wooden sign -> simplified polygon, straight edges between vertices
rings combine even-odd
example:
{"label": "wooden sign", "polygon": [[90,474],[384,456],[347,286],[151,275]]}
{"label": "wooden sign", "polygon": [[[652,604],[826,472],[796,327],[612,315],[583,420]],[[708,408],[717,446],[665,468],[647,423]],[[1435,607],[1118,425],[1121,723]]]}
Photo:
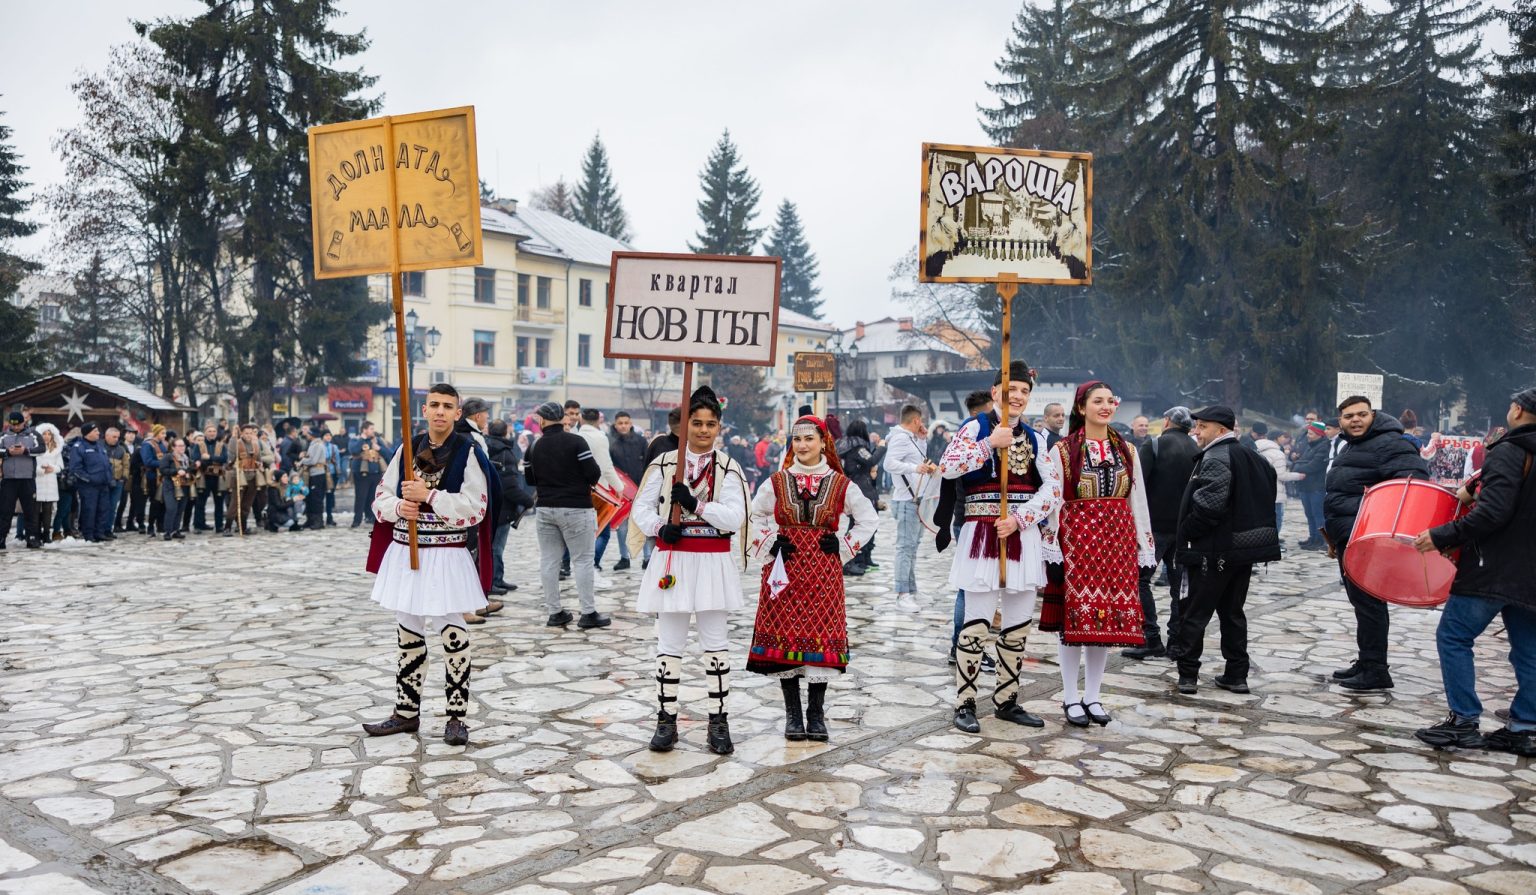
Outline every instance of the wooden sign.
{"label": "wooden sign", "polygon": [[919,280],[923,282],[1012,282],[1082,286],[1091,283],[1092,255],[1092,154],[924,143],[922,163],[922,211],[919,248]]}
{"label": "wooden sign", "polygon": [[773,257],[613,252],[605,342],[605,357],[770,366],[776,359],[781,259]]}
{"label": "wooden sign", "polygon": [[[309,129],[310,169],[315,269],[318,279],[473,265],[483,262],[474,108],[466,107],[319,126]],[[392,238],[398,233],[398,260]]]}
{"label": "wooden sign", "polygon": [[797,352],[794,356],[794,391],[798,393],[803,392],[825,392],[834,390],[836,383],[835,367],[836,359],[834,354],[823,352]]}

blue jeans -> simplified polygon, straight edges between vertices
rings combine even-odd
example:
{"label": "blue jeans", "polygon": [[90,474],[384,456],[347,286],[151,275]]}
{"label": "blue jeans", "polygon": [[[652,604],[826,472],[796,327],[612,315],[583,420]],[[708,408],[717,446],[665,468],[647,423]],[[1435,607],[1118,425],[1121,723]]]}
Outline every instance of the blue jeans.
{"label": "blue jeans", "polygon": [[897,594],[915,594],[917,590],[915,579],[915,559],[923,529],[919,520],[916,501],[895,499],[891,504],[897,525],[894,588]]}
{"label": "blue jeans", "polygon": [[104,534],[111,532],[111,510],[113,505],[109,503],[109,488],[105,485],[79,485],[76,492],[80,510],[80,528],[83,537],[88,540],[100,540]]}
{"label": "blue jeans", "polygon": [[[594,563],[600,565],[607,545],[614,533],[611,526],[607,526],[598,536],[595,543]],[[630,557],[627,539],[621,531],[617,539],[619,546],[621,559],[628,560]]]}
{"label": "blue jeans", "polygon": [[1510,645],[1509,660],[1515,672],[1518,689],[1510,708],[1509,728],[1514,731],[1536,731],[1536,611],[1495,599],[1477,596],[1461,596],[1453,593],[1444,608],[1436,633],[1437,647],[1449,709],[1461,720],[1477,720],[1482,714],[1482,705],[1477,694],[1473,644],[1495,617],[1503,617]]}
{"label": "blue jeans", "polygon": [[1314,491],[1302,491],[1299,495],[1306,516],[1307,532],[1306,541],[1310,543],[1319,543],[1323,540],[1319,530],[1323,526],[1324,517],[1323,508],[1325,495],[1325,491],[1321,490]]}
{"label": "blue jeans", "polygon": [[1275,513],[1277,536],[1283,527],[1284,511],[1284,504],[1282,500],[1275,503]]}
{"label": "blue jeans", "polygon": [[61,488],[54,515],[52,527],[54,532],[63,532],[66,536],[73,530],[70,525],[75,496],[74,491],[65,490]]}
{"label": "blue jeans", "polygon": [[504,566],[503,555],[512,525],[508,522],[499,525],[494,529],[491,548],[493,563],[493,582],[499,583],[504,581]]}

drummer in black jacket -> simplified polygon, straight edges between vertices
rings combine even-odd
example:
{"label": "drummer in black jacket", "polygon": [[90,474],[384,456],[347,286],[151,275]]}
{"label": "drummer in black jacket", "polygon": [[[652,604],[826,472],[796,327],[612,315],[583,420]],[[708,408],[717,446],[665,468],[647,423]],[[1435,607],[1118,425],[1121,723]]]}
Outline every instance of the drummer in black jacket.
{"label": "drummer in black jacket", "polygon": [[[1507,416],[1509,432],[1489,446],[1483,468],[1472,484],[1476,490],[1474,507],[1467,516],[1419,534],[1415,544],[1421,551],[1461,549],[1450,599],[1445,605],[1435,636],[1450,713],[1444,722],[1415,732],[1418,739],[1435,747],[1484,748],[1536,757],[1536,551],[1531,550],[1536,532],[1536,387],[1514,395]],[[1509,657],[1518,683],[1507,726],[1484,737],[1478,732],[1482,707],[1477,695],[1473,644],[1495,617],[1502,617],[1509,640]]]}
{"label": "drummer in black jacket", "polygon": [[1178,664],[1178,692],[1195,694],[1205,633],[1212,614],[1218,615],[1225,670],[1213,683],[1234,693],[1249,693],[1247,678],[1250,668],[1244,607],[1254,565],[1281,559],[1274,509],[1277,481],[1272,465],[1240,442],[1235,431],[1235,415],[1230,408],[1217,405],[1193,413],[1196,438],[1201,447],[1181,500],[1177,523],[1175,555],[1183,576],[1176,627],[1171,627],[1167,656]]}
{"label": "drummer in black jacket", "polygon": [[[1403,427],[1396,418],[1372,408],[1369,398],[1351,395],[1339,404],[1340,423],[1339,450],[1325,474],[1324,523],[1326,537],[1342,569],[1344,553],[1366,489],[1382,482],[1399,478],[1428,478],[1428,467],[1417,448],[1403,437]],[[1346,689],[1358,692],[1393,688],[1387,657],[1389,618],[1387,603],[1371,596],[1344,577],[1344,586],[1356,616],[1358,658],[1350,667],[1333,672],[1333,679]]]}

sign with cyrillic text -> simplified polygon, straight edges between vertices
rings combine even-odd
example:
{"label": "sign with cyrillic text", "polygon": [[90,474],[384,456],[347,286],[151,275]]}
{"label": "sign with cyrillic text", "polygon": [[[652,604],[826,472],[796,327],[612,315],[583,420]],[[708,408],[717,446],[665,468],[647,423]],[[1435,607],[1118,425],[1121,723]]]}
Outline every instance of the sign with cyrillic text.
{"label": "sign with cyrillic text", "polygon": [[1091,284],[1092,256],[1092,158],[1091,154],[924,143],[923,148],[918,280],[925,282],[1013,282],[1062,285]]}
{"label": "sign with cyrillic text", "polygon": [[1335,404],[1342,402],[1345,398],[1358,395],[1369,399],[1374,409],[1382,409],[1384,385],[1384,375],[1379,374],[1352,373],[1339,371],[1337,375],[1336,394]]}
{"label": "sign with cyrillic text", "polygon": [[[309,129],[310,170],[315,270],[317,278],[326,278],[475,265],[483,261],[474,113],[473,106],[319,126]],[[398,233],[398,259],[390,241]]]}
{"label": "sign with cyrillic text", "polygon": [[781,258],[771,257],[614,252],[612,257],[605,348],[606,357],[768,366],[776,361]]}
{"label": "sign with cyrillic text", "polygon": [[833,391],[836,385],[836,356],[826,352],[796,352],[794,356],[794,391],[798,393],[826,392]]}

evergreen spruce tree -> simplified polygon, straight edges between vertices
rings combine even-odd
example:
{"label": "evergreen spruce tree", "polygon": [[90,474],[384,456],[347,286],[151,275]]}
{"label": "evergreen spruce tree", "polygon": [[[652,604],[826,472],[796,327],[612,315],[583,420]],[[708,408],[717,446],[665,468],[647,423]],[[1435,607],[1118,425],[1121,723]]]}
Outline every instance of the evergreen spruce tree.
{"label": "evergreen spruce tree", "polygon": [[1058,142],[1075,136],[1074,95],[1067,87],[1081,76],[1086,54],[1079,52],[1086,36],[1080,14],[1080,4],[1072,0],[1043,0],[1043,6],[1032,0],[1025,1],[1015,21],[1002,58],[994,65],[1002,79],[987,85],[998,99],[997,107],[979,107],[984,131],[999,145],[1038,148],[1064,148]]}
{"label": "evergreen spruce tree", "polygon": [[583,161],[581,182],[576,187],[573,198],[573,219],[589,228],[606,234],[620,241],[628,241],[631,237],[627,216],[623,208],[622,201],[613,180],[606,151],[599,135],[595,135]]}
{"label": "evergreen spruce tree", "polygon": [[[341,14],[334,0],[203,0],[208,10],[190,19],[138,24],[187,84],[173,95],[184,124],[188,182],[203,184],[215,201],[191,211],[204,229],[202,265],[209,281],[217,277],[225,220],[234,220],[230,249],[249,264],[249,288],[238,311],[221,296],[212,305],[227,373],[241,405],[265,415],[278,370],[303,368],[319,379],[344,379],[356,375],[368,330],[387,310],[367,301],[366,287],[319,286],[313,276],[307,129],[313,125],[368,117],[378,103],[361,95],[376,79],[361,72],[336,67],[336,63],[368,48],[366,36],[332,31],[331,22]],[[333,320],[339,329],[320,331],[304,320]]]}
{"label": "evergreen spruce tree", "polygon": [[60,302],[66,325],[52,339],[56,365],[61,369],[117,376],[131,375],[133,352],[133,322],[125,299],[127,290],[109,266],[106,257],[99,250],[91,256],[85,268],[73,278],[71,293]]}
{"label": "evergreen spruce tree", "polygon": [[11,128],[0,122],[0,332],[5,334],[6,347],[0,354],[0,389],[6,389],[38,377],[43,371],[45,360],[36,335],[35,310],[14,305],[13,298],[23,278],[38,268],[36,264],[9,252],[6,245],[12,240],[36,233],[36,225],[23,219],[30,202],[20,194],[29,186],[21,178],[25,171],[11,143]]}
{"label": "evergreen spruce tree", "polygon": [[530,204],[535,208],[553,213],[569,220],[580,222],[572,191],[562,177],[553,184],[535,189],[530,196]]}
{"label": "evergreen spruce tree", "polygon": [[1536,363],[1531,359],[1536,353],[1536,1],[1517,0],[1513,9],[1502,16],[1510,34],[1510,52],[1498,58],[1498,70],[1489,80],[1493,89],[1495,144],[1504,164],[1496,166],[1489,184],[1497,217],[1523,253],[1524,269],[1503,297],[1504,318],[1498,321],[1496,332],[1517,337],[1517,353],[1507,378],[1531,381]]}
{"label": "evergreen spruce tree", "polygon": [[703,227],[689,247],[692,252],[703,254],[750,255],[764,231],[751,225],[757,215],[760,189],[740,160],[737,149],[727,129],[712,151],[700,178],[704,194],[697,206]]}
{"label": "evergreen spruce tree", "polygon": [[803,227],[796,206],[786,198],[779,207],[774,225],[764,249],[767,255],[781,257],[783,264],[780,293],[782,307],[821,320],[823,303],[819,296],[821,291],[817,285],[818,263],[805,238]]}
{"label": "evergreen spruce tree", "polygon": [[728,403],[723,422],[741,434],[766,432],[773,423],[772,396],[767,387],[762,367],[730,364],[712,364],[704,367],[712,389]]}
{"label": "evergreen spruce tree", "polygon": [[[1333,370],[1340,339],[1331,311],[1354,261],[1348,252],[1355,235],[1289,166],[1289,149],[1316,137],[1318,97],[1308,69],[1283,59],[1298,54],[1323,55],[1331,33],[1310,31],[1270,19],[1269,0],[1193,0],[1177,4],[1132,4],[1119,0],[1096,0],[1084,11],[1084,32],[1095,37],[1083,78],[1073,85],[1085,129],[1096,132],[1098,179],[1127,186],[1110,213],[1095,217],[1111,231],[1115,264],[1100,264],[1095,278],[1115,295],[1125,356],[1144,370],[1155,359],[1178,390],[1200,400],[1217,399],[1239,409],[1250,396],[1284,407],[1313,396],[1299,386],[1295,370]],[[1313,7],[1324,10],[1332,0],[1310,0]]]}

